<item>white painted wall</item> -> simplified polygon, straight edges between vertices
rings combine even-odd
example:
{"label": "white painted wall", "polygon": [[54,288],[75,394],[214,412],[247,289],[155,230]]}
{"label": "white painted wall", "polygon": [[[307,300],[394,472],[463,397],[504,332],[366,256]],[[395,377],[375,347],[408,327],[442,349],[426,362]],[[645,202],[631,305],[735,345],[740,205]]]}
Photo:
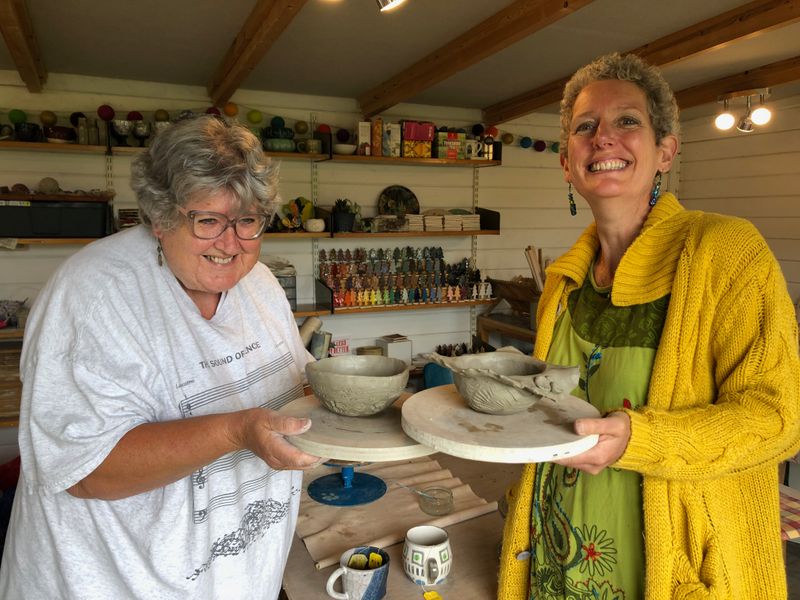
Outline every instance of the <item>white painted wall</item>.
{"label": "white painted wall", "polygon": [[752,221],[764,236],[780,263],[792,298],[796,303],[800,297],[800,96],[777,102],[773,107],[774,116],[769,124],[748,134],[738,132],[735,128],[730,132],[720,132],[714,128],[710,118],[694,120],[684,124],[681,160],[680,197],[686,207],[739,216]]}

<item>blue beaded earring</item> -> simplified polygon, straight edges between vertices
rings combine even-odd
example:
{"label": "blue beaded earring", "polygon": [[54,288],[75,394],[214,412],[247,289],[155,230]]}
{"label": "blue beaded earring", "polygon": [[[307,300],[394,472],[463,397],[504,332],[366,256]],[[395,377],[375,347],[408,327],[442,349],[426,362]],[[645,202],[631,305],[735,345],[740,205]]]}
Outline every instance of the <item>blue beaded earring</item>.
{"label": "blue beaded earring", "polygon": [[577,213],[576,204],[574,200],[571,183],[568,183],[568,197],[570,213],[573,218]]}
{"label": "blue beaded earring", "polygon": [[655,177],[655,184],[650,197],[649,204],[651,207],[655,205],[659,197],[662,179],[662,173],[658,170]]}

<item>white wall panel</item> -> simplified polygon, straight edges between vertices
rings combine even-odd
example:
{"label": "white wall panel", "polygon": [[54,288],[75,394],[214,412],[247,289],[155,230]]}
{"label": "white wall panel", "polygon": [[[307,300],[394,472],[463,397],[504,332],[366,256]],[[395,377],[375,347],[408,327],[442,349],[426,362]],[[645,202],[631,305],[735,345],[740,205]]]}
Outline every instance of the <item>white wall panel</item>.
{"label": "white wall panel", "polygon": [[774,114],[771,123],[748,134],[716,131],[708,117],[684,123],[681,159],[680,199],[689,208],[734,215],[748,219],[759,229],[778,259],[794,302],[800,298],[800,96],[783,100],[773,106]]}

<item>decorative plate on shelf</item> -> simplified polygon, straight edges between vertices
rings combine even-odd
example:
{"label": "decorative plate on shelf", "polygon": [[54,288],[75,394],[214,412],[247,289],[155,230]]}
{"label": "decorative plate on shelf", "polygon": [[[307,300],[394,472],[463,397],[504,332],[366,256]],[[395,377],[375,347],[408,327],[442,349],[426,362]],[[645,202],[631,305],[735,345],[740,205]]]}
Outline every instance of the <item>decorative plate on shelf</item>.
{"label": "decorative plate on shelf", "polygon": [[383,215],[391,215],[420,214],[419,201],[413,192],[404,186],[398,185],[391,185],[383,190],[380,194],[378,200],[378,214]]}

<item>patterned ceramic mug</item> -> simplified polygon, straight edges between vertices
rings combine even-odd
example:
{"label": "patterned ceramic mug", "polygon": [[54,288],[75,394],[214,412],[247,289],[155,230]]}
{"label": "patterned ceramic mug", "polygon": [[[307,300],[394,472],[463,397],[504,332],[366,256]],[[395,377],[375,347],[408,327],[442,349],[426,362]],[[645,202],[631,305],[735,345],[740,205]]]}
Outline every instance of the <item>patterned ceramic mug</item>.
{"label": "patterned ceramic mug", "polygon": [[[371,546],[363,546],[347,550],[341,555],[338,568],[332,573],[327,582],[326,589],[328,595],[338,600],[379,600],[385,597],[389,566],[389,555],[382,549]],[[341,577],[343,593],[334,590],[334,583]]]}
{"label": "patterned ceramic mug", "polygon": [[421,585],[435,585],[444,582],[452,567],[453,562],[450,544],[447,532],[439,527],[423,525],[412,528],[407,532],[403,548],[403,560],[405,573],[414,582]]}

